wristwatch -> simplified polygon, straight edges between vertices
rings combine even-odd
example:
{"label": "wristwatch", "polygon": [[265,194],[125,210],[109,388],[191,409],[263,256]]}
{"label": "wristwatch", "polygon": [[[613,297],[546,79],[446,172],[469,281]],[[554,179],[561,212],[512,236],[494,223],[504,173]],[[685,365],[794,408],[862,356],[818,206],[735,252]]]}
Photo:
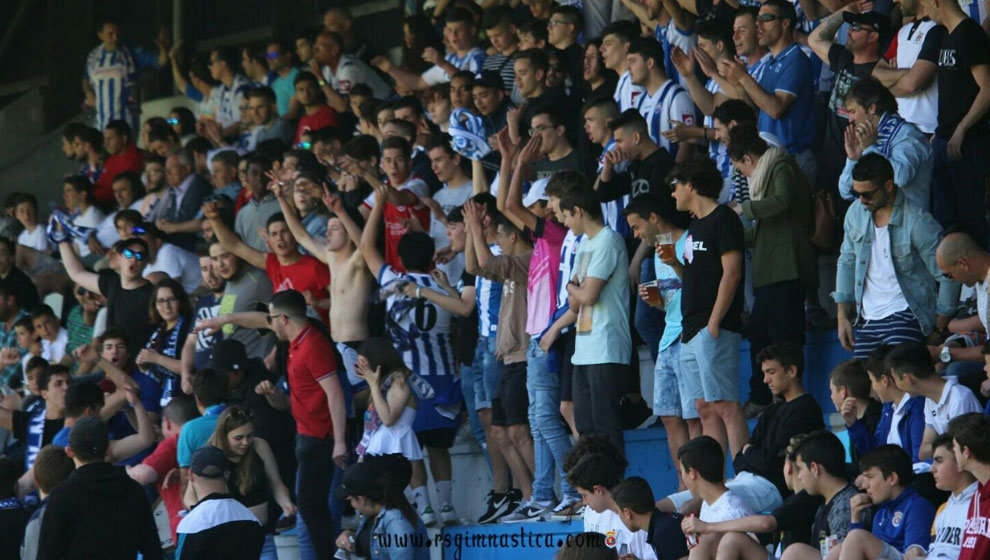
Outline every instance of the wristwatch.
{"label": "wristwatch", "polygon": [[940,359],[943,363],[949,363],[952,358],[949,346],[945,345],[941,350],[939,355]]}

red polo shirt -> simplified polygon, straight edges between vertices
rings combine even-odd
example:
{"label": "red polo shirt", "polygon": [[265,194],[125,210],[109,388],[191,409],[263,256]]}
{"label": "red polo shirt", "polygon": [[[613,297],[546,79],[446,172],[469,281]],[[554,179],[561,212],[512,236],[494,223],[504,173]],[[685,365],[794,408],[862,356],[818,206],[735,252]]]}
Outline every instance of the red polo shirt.
{"label": "red polo shirt", "polygon": [[133,144],[129,144],[121,154],[109,156],[104,163],[104,172],[94,186],[93,196],[98,203],[110,203],[113,199],[112,183],[118,174],[127,171],[141,172],[143,160],[143,153]]}
{"label": "red polo shirt", "polygon": [[337,373],[337,364],[330,341],[312,326],[309,326],[290,343],[287,368],[290,391],[290,400],[291,412],[297,424],[297,433],[318,438],[333,436],[333,427],[327,397],[319,382]]}
{"label": "red polo shirt", "polygon": [[[314,299],[323,300],[329,297],[328,287],[330,283],[329,269],[326,264],[309,255],[304,255],[294,263],[289,265],[282,265],[275,254],[269,253],[266,258],[266,273],[273,285],[273,293],[291,289],[301,292],[309,291]],[[318,309],[317,312],[324,323],[329,325],[328,309]]]}

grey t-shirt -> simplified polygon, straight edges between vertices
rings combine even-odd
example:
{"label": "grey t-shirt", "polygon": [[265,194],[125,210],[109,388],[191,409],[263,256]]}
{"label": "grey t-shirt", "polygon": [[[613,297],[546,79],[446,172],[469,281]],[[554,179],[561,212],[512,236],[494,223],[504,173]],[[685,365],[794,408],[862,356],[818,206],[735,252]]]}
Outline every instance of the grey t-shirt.
{"label": "grey t-shirt", "polygon": [[812,533],[812,547],[818,546],[823,552],[823,557],[827,555],[828,549],[836,543],[843,540],[849,531],[851,517],[850,498],[857,494],[857,489],[852,484],[848,484],[830,500],[819,508],[814,521]]}
{"label": "grey t-shirt", "polygon": [[[258,304],[268,303],[272,294],[272,284],[265,272],[257,268],[243,264],[247,268],[238,277],[227,282],[220,305],[220,314],[256,311]],[[232,325],[225,325],[223,329],[223,338],[230,338],[242,342],[247,350],[248,357],[255,358],[262,358],[269,352],[273,343],[273,336],[269,334],[263,335],[256,329],[248,329]]]}
{"label": "grey t-shirt", "polygon": [[270,192],[260,202],[250,198],[238,212],[235,221],[235,232],[247,245],[258,251],[269,252],[264,240],[257,228],[266,229],[266,224],[269,217],[281,211],[277,200]]}

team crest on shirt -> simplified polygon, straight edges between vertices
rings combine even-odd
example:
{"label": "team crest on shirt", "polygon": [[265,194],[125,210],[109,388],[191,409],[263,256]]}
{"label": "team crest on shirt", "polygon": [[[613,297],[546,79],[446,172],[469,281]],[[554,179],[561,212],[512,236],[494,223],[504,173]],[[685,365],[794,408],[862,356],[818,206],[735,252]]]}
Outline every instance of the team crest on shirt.
{"label": "team crest on shirt", "polygon": [[686,126],[694,126],[695,120],[695,115],[692,113],[686,113],[681,115],[681,122]]}
{"label": "team crest on shirt", "polygon": [[640,91],[638,91],[634,90],[630,92],[630,96],[631,106],[635,106],[637,102],[637,98],[644,92]]}
{"label": "team crest on shirt", "polygon": [[896,528],[900,526],[902,521],[903,515],[903,511],[896,511],[893,516],[891,522],[892,526]]}
{"label": "team crest on shirt", "polygon": [[610,531],[606,532],[605,544],[610,548],[614,548],[617,544],[616,533],[615,529]]}

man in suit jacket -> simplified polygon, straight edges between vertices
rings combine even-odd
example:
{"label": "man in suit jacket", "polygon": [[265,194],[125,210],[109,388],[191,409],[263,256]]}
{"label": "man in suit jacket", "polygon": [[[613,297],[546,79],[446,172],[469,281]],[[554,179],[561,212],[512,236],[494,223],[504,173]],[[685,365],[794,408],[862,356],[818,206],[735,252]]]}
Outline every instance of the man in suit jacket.
{"label": "man in suit jacket", "polygon": [[[168,156],[165,167],[166,180],[168,187],[164,202],[165,206],[162,215],[162,220],[175,224],[186,223],[196,218],[205,199],[212,191],[212,187],[209,181],[193,172],[193,162],[188,153],[183,150],[177,150]],[[187,250],[193,250],[197,235],[193,232],[178,232],[172,231],[169,236],[168,241]]]}

